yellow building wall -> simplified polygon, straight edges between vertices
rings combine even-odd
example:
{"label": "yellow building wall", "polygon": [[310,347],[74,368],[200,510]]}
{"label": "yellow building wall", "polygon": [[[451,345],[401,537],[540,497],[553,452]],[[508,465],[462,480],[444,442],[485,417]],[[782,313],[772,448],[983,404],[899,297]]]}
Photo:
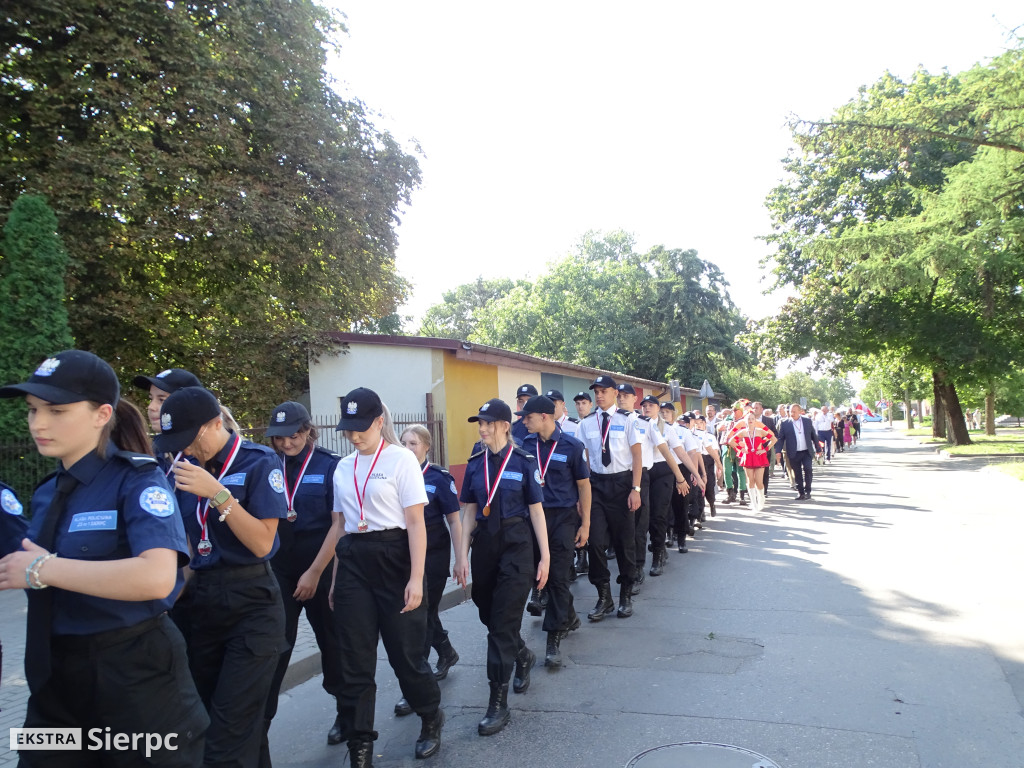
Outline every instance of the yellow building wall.
{"label": "yellow building wall", "polygon": [[476,414],[482,404],[495,397],[498,390],[498,371],[496,366],[457,359],[454,355],[448,354],[444,356],[444,410],[447,431],[448,462],[460,485],[465,465],[473,446],[479,439],[476,425],[467,422],[468,418]]}
{"label": "yellow building wall", "polygon": [[516,394],[519,387],[525,384],[532,384],[539,393],[543,393],[542,382],[540,371],[532,371],[519,368],[511,368],[503,366],[497,366],[497,390],[489,397],[498,397],[507,403],[514,413],[516,409]]}

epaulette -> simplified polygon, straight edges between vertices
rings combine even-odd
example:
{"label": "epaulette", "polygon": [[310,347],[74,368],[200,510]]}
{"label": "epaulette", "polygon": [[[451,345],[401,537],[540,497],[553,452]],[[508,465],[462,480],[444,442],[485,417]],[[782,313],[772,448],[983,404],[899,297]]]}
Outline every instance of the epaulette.
{"label": "epaulette", "polygon": [[535,461],[536,457],[533,454],[519,446],[513,446],[513,451],[517,454],[525,458],[534,459]]}
{"label": "epaulette", "polygon": [[568,421],[579,424],[580,420],[572,417],[567,417]]}
{"label": "epaulette", "polygon": [[135,468],[140,470],[145,469],[152,469],[158,465],[157,459],[153,456],[124,450],[118,451],[113,455],[125,461]]}
{"label": "epaulette", "polygon": [[314,445],[314,452],[319,452],[325,454],[334,459],[339,459],[343,458],[341,455],[334,452],[319,445]]}
{"label": "epaulette", "polygon": [[447,476],[451,476],[450,470],[447,468],[440,465],[435,464],[431,464],[429,468],[435,469]]}
{"label": "epaulette", "polygon": [[243,440],[239,447],[249,450],[255,450],[277,456],[277,452],[269,446],[247,440]]}
{"label": "epaulette", "polygon": [[629,416],[634,414],[634,412],[623,409],[616,409],[617,413],[628,417]]}
{"label": "epaulette", "polygon": [[594,417],[597,415],[598,411],[591,411],[585,418],[589,418]]}
{"label": "epaulette", "polygon": [[485,447],[481,447],[478,451],[470,455],[469,460],[471,460],[475,458],[483,455],[487,452]]}
{"label": "epaulette", "polygon": [[645,415],[638,415],[638,419],[639,418],[646,421],[650,421],[650,417],[649,417]]}

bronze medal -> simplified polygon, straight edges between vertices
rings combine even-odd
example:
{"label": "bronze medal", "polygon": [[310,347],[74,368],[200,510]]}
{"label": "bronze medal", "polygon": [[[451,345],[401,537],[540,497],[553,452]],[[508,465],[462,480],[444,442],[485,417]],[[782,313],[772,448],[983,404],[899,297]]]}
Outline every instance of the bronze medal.
{"label": "bronze medal", "polygon": [[490,514],[490,506],[488,505],[483,507],[482,513],[484,517],[488,517]]}

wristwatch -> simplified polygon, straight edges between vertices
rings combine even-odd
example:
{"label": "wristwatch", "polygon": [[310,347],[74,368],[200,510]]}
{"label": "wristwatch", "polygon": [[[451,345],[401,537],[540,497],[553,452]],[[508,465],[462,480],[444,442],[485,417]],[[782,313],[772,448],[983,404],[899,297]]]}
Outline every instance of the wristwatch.
{"label": "wristwatch", "polygon": [[215,496],[211,498],[211,502],[214,507],[219,507],[228,501],[231,497],[231,492],[225,488],[218,492]]}
{"label": "wristwatch", "polygon": [[632,489],[632,491],[639,492],[637,493],[641,492],[641,487],[639,486],[633,486]]}

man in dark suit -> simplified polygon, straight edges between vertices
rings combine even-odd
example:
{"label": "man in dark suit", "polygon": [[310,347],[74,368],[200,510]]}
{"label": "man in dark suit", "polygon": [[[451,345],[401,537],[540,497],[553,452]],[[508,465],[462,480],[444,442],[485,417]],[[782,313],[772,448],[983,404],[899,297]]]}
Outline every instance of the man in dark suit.
{"label": "man in dark suit", "polygon": [[799,404],[793,403],[789,410],[790,419],[779,426],[779,441],[793,470],[797,490],[799,494],[796,500],[809,500],[811,496],[811,488],[814,456],[821,451],[820,442],[810,419],[802,414],[802,410]]}

